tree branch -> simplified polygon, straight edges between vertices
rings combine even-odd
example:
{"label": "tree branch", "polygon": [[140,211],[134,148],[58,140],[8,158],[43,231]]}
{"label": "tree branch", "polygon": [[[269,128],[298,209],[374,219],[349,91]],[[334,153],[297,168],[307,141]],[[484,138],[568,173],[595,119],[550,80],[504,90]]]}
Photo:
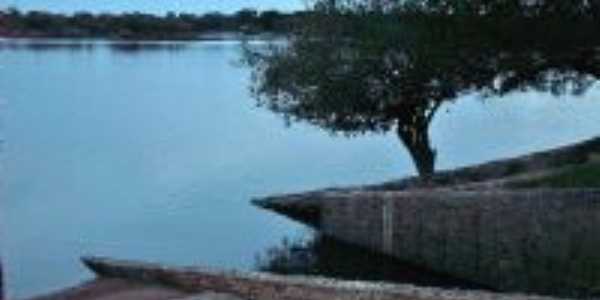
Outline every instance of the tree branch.
{"label": "tree branch", "polygon": [[429,125],[438,109],[441,107],[442,103],[441,101],[436,101],[432,108],[431,108],[427,114],[426,119],[426,124]]}

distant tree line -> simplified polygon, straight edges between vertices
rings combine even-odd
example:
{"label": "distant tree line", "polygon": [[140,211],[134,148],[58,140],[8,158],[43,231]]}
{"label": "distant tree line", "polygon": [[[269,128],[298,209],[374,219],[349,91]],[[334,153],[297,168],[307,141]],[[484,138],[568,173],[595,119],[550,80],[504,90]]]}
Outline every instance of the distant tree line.
{"label": "distant tree line", "polygon": [[273,33],[282,33],[291,30],[292,24],[302,13],[286,13],[273,10],[261,11],[250,9],[244,9],[233,14],[209,13],[202,15],[169,12],[164,16],[136,12],[119,14],[94,14],[87,12],[80,12],[70,15],[59,14],[40,11],[23,12],[13,8],[0,11],[0,35],[11,37],[81,37],[104,38],[141,39],[192,39],[197,38],[199,34],[218,31],[231,31],[251,34],[268,32]]}
{"label": "distant tree line", "polygon": [[202,15],[170,12],[163,16],[137,12],[119,14],[79,12],[71,15],[67,15],[41,11],[32,11],[24,12],[14,8],[0,9],[0,36],[19,37],[78,37],[140,39],[193,39],[206,32],[225,31],[248,33],[287,33],[294,32],[294,28],[303,28],[312,24],[315,16],[324,15],[335,15],[361,19],[366,15],[377,15],[400,20],[405,23],[415,19],[426,22],[431,26],[454,21],[458,18],[467,19],[478,19],[483,17],[513,24],[519,19],[547,19],[548,23],[553,23],[558,27],[566,20],[572,20],[597,22],[600,18],[600,0],[424,0],[315,0],[313,10],[290,13],[273,10],[259,11],[252,9],[244,9],[232,14],[224,14],[217,12]]}

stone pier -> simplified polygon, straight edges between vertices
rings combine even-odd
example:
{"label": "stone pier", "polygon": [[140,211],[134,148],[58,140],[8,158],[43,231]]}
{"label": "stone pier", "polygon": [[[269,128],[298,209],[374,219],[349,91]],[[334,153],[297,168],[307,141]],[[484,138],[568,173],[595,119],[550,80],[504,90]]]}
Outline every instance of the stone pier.
{"label": "stone pier", "polygon": [[310,223],[326,235],[444,273],[505,291],[517,291],[579,297],[600,296],[600,190],[593,189],[577,190],[496,190],[478,191],[439,189],[440,190],[385,191],[331,191],[318,194],[307,194],[305,198],[298,195],[258,202],[261,206],[274,209],[285,214],[285,207],[293,207],[293,216],[299,218],[304,205],[310,212]]}
{"label": "stone pier", "polygon": [[522,291],[563,296],[600,297],[600,189],[515,189],[515,184],[556,174],[564,167],[586,164],[598,164],[600,155],[600,137],[589,140],[555,149],[454,170],[440,171],[426,182],[413,177],[375,185],[327,189],[297,194],[272,196],[255,200],[254,205],[274,211],[311,226],[334,238],[398,258],[407,262],[504,291]]}

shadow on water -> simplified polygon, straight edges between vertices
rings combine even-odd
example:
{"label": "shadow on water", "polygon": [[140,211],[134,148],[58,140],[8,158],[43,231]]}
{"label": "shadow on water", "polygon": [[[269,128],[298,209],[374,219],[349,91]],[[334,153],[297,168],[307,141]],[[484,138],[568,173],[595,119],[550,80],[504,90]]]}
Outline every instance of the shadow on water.
{"label": "shadow on water", "polygon": [[184,43],[172,43],[166,42],[168,43],[113,43],[109,44],[110,49],[116,52],[127,53],[133,53],[145,51],[166,51],[173,52],[185,50],[189,46]]}
{"label": "shadow on water", "polygon": [[420,286],[467,289],[479,289],[492,290],[491,288],[465,280],[458,279],[452,276],[438,273],[416,265],[374,252],[364,248],[349,244],[321,234],[317,234],[309,240],[300,239],[296,240],[284,239],[280,245],[271,248],[256,257],[256,268],[261,271],[285,275],[302,275],[323,276],[346,280],[354,280],[413,284]]}

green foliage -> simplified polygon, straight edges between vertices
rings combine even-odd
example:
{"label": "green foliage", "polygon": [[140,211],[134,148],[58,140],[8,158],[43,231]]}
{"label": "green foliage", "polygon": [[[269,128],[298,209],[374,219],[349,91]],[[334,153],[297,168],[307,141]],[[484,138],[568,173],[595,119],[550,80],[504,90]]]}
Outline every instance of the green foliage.
{"label": "green foliage", "polygon": [[[364,1],[354,1],[358,7],[378,7],[382,9],[393,10],[404,12],[445,15],[475,16],[508,17],[557,17],[563,19],[573,19],[578,18],[597,19],[600,14],[600,1],[594,0],[571,0],[567,1],[561,0],[394,0],[387,1],[377,0],[368,0]],[[375,3],[384,3],[377,5],[372,5]]]}
{"label": "green foliage", "polygon": [[331,131],[350,135],[371,132],[386,132],[394,128],[416,162],[421,176],[432,172],[435,151],[430,147],[427,132],[429,125],[441,103],[454,100],[467,93],[478,93],[482,95],[502,95],[516,91],[533,90],[548,92],[556,95],[584,93],[600,75],[600,57],[596,50],[600,40],[596,33],[600,25],[596,19],[547,18],[554,10],[534,16],[509,5],[511,1],[479,1],[491,8],[484,14],[472,6],[477,2],[451,1],[412,1],[394,6],[392,1],[318,1],[313,12],[305,17],[286,46],[275,46],[266,51],[251,53],[249,62],[254,68],[254,91],[259,104],[292,121],[305,121]]}
{"label": "green foliage", "polygon": [[[596,51],[593,47],[599,42],[595,33],[597,26],[594,22],[558,23],[552,20],[523,18],[499,21],[482,17],[468,19],[452,16],[436,16],[388,15],[378,16],[344,15],[315,15],[306,21],[307,25],[284,47],[272,47],[268,53],[262,52],[255,55],[251,64],[255,67],[255,91],[260,104],[291,119],[303,120],[328,129],[352,134],[370,131],[386,131],[392,128],[400,118],[410,118],[415,113],[428,115],[437,103],[454,99],[464,93],[477,92],[487,95],[501,95],[516,91],[531,89],[551,92],[557,95],[568,93],[582,94],[600,73]],[[411,116],[402,117],[405,111],[410,111]]]}
{"label": "green foliage", "polygon": [[515,183],[514,186],[518,188],[596,188],[600,188],[600,163],[589,163],[583,165],[573,166],[565,168],[556,174],[541,178]]}

